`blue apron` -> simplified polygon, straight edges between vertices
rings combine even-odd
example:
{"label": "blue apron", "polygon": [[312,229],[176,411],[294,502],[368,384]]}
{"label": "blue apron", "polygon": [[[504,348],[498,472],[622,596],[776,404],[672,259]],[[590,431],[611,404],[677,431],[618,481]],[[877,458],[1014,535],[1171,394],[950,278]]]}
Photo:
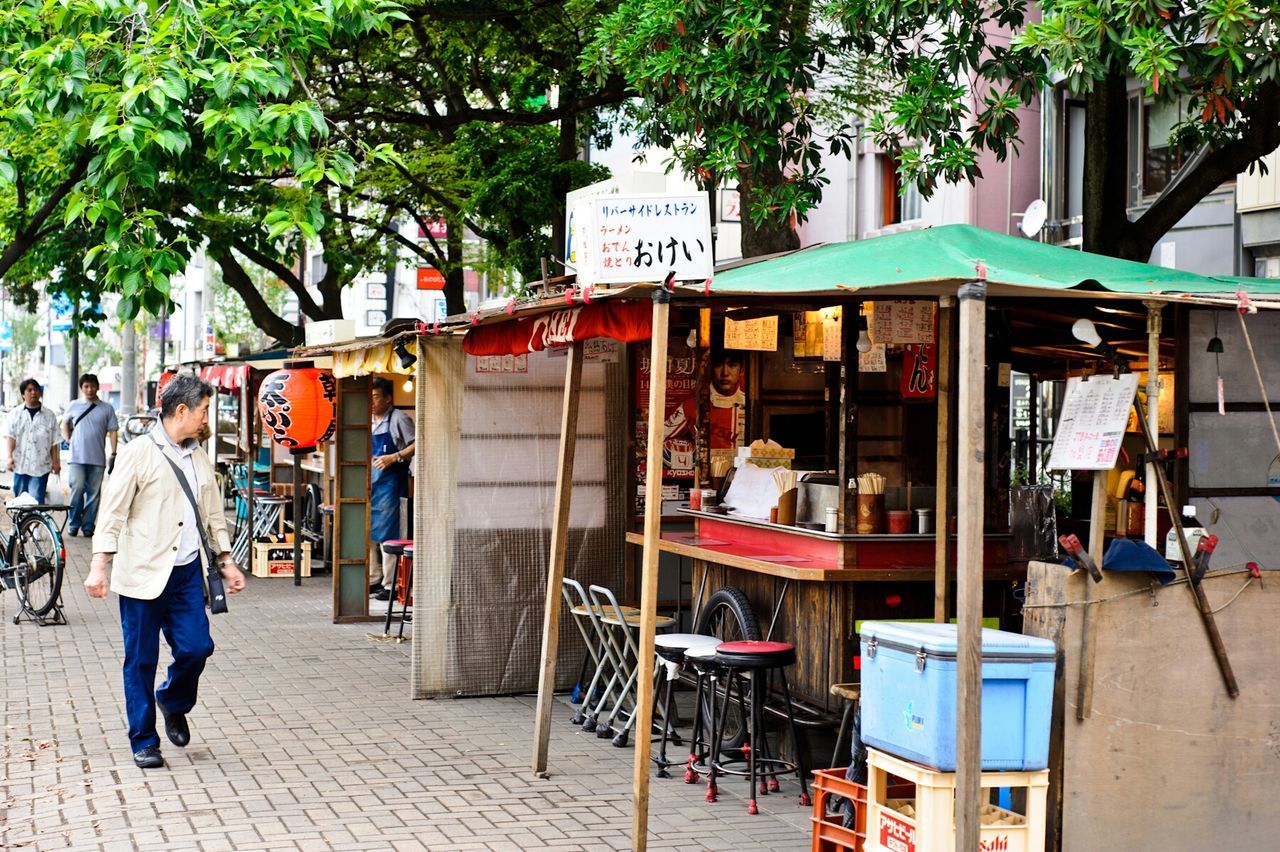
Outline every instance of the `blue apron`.
{"label": "blue apron", "polygon": [[[409,462],[397,462],[382,470],[371,468],[370,539],[376,542],[400,539],[399,508],[401,498],[408,497],[409,471]],[[389,413],[387,417],[372,434],[372,457],[395,454],[397,450],[390,428],[391,418]]]}

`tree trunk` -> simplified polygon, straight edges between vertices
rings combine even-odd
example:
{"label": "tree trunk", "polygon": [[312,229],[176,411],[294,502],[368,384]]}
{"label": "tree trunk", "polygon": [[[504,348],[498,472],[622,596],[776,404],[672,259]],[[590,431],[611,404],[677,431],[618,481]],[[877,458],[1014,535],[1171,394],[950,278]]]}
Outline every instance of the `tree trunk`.
{"label": "tree trunk", "polygon": [[466,309],[464,298],[463,224],[460,218],[449,218],[447,222],[447,233],[446,240],[447,262],[444,270],[445,280],[444,294],[446,301],[446,308],[449,315],[462,314]]}
{"label": "tree trunk", "polygon": [[[570,187],[567,170],[558,175],[553,182],[553,191],[556,202],[551,223],[551,237],[550,252],[552,257],[565,261],[566,233],[565,229],[566,211],[566,197]],[[567,162],[577,159],[579,152],[577,136],[577,118],[575,114],[561,119],[557,153],[558,162]],[[550,275],[561,274],[565,268],[553,263]]]}
{"label": "tree trunk", "polygon": [[275,313],[255,286],[253,282],[228,249],[212,256],[223,272],[223,280],[240,295],[256,326],[267,334],[286,345],[299,345],[302,341],[302,330],[300,326],[293,325]]}
{"label": "tree trunk", "polygon": [[1127,146],[1122,142],[1128,135],[1128,95],[1125,74],[1113,70],[1086,94],[1086,103],[1083,188],[1083,251],[1145,262],[1149,258],[1150,246],[1141,257],[1142,246],[1134,244],[1131,238],[1132,227],[1127,215],[1129,174]]}
{"label": "tree trunk", "polygon": [[739,184],[741,219],[741,248],[743,257],[748,258],[794,250],[800,247],[799,236],[789,221],[780,224],[772,219],[756,224],[749,214],[757,189],[781,185],[785,180],[779,168],[772,168],[761,174],[739,173]]}

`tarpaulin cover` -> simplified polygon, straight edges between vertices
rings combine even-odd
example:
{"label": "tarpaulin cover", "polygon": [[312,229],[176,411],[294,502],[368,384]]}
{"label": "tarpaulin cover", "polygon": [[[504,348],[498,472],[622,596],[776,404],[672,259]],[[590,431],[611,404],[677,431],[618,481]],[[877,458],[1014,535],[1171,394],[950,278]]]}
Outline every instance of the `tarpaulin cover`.
{"label": "tarpaulin cover", "polygon": [[[414,577],[415,582],[411,687],[415,697],[488,695],[533,692],[538,686],[549,552],[552,534],[567,353],[555,350],[516,357],[464,356],[457,337],[422,337],[423,370],[419,384],[419,470]],[[565,573],[586,586],[599,583],[622,595],[626,495],[618,483],[625,481],[625,393],[617,348],[589,357],[582,370]],[[586,651],[567,606],[562,609],[556,687],[565,689],[576,680]]]}
{"label": "tarpaulin cover", "polygon": [[[381,345],[355,350],[341,350],[333,352],[333,373],[336,378],[341,378],[386,373],[405,375],[413,375],[416,369],[415,365],[403,366],[399,356],[394,352],[395,344],[389,341]],[[416,356],[418,347],[416,339],[407,338],[402,341],[407,352]]]}
{"label": "tarpaulin cover", "polygon": [[[1177,270],[1103,256],[997,233],[969,225],[948,225],[854,241],[821,245],[725,270],[714,277],[714,289],[717,293],[758,294],[826,293],[840,289],[858,289],[910,284],[961,284],[983,277],[988,283],[1049,290],[1094,289],[1123,294],[1220,294],[1235,287],[1224,287],[1224,281]],[[1247,291],[1251,284],[1242,281]]]}
{"label": "tarpaulin cover", "polygon": [[463,347],[468,355],[521,355],[588,339],[602,337],[624,342],[649,340],[653,308],[645,301],[611,301],[606,303],[579,305],[509,322],[472,328],[466,334]]}

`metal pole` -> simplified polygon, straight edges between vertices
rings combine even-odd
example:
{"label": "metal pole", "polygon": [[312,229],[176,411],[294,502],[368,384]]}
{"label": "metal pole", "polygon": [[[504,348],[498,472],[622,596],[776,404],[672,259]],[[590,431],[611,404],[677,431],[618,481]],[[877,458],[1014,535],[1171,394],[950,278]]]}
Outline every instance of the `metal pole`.
{"label": "metal pole", "polygon": [[[1159,347],[1162,303],[1149,300],[1146,304],[1148,311],[1148,366],[1146,382],[1148,427],[1158,446],[1160,381],[1159,376]],[[1144,497],[1144,541],[1152,547],[1159,549],[1157,539],[1158,492],[1155,486],[1156,477],[1155,462],[1147,463],[1145,474],[1146,491]],[[1178,513],[1180,507],[1169,505],[1170,512]]]}
{"label": "metal pole", "polygon": [[[302,536],[302,481],[301,455],[294,454],[293,459],[293,508],[294,528],[293,532],[294,586],[301,586]],[[389,608],[393,605],[389,603]]]}
{"label": "metal pole", "polygon": [[69,364],[69,382],[70,388],[68,401],[73,402],[78,398],[78,379],[80,372],[80,352],[78,328],[79,322],[79,303],[78,298],[73,303],[73,325],[71,331],[71,352]]}

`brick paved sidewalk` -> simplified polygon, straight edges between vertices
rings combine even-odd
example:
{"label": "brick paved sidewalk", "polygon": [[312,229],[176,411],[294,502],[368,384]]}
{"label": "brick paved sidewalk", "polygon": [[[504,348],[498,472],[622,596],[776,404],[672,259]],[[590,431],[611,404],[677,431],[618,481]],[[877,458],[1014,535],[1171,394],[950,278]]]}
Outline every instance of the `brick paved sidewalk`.
{"label": "brick paved sidewalk", "polygon": [[[144,772],[133,766],[127,743],[120,676],[121,646],[117,600],[91,601],[82,589],[90,555],[87,540],[68,539],[69,567],[64,593],[69,626],[12,625],[17,605],[13,592],[0,595],[0,690],[4,729],[0,747],[0,848],[133,850],[384,849],[601,849],[630,847],[632,749],[620,750],[568,724],[569,708],[559,704],[553,726],[550,779],[538,780],[528,771],[534,700],[531,696],[449,701],[412,701],[408,697],[409,646],[368,640],[382,625],[332,625],[329,577],[315,577],[298,589],[286,580],[254,580],[212,624],[217,650],[204,675],[200,704],[190,718],[194,742],[185,750],[163,743],[169,769]],[[761,814],[748,817],[735,778],[723,783],[720,803],[705,805],[702,786],[688,787],[678,778],[652,780],[651,849],[809,849],[809,810],[799,806],[794,782],[783,782],[783,793],[760,798]]]}

